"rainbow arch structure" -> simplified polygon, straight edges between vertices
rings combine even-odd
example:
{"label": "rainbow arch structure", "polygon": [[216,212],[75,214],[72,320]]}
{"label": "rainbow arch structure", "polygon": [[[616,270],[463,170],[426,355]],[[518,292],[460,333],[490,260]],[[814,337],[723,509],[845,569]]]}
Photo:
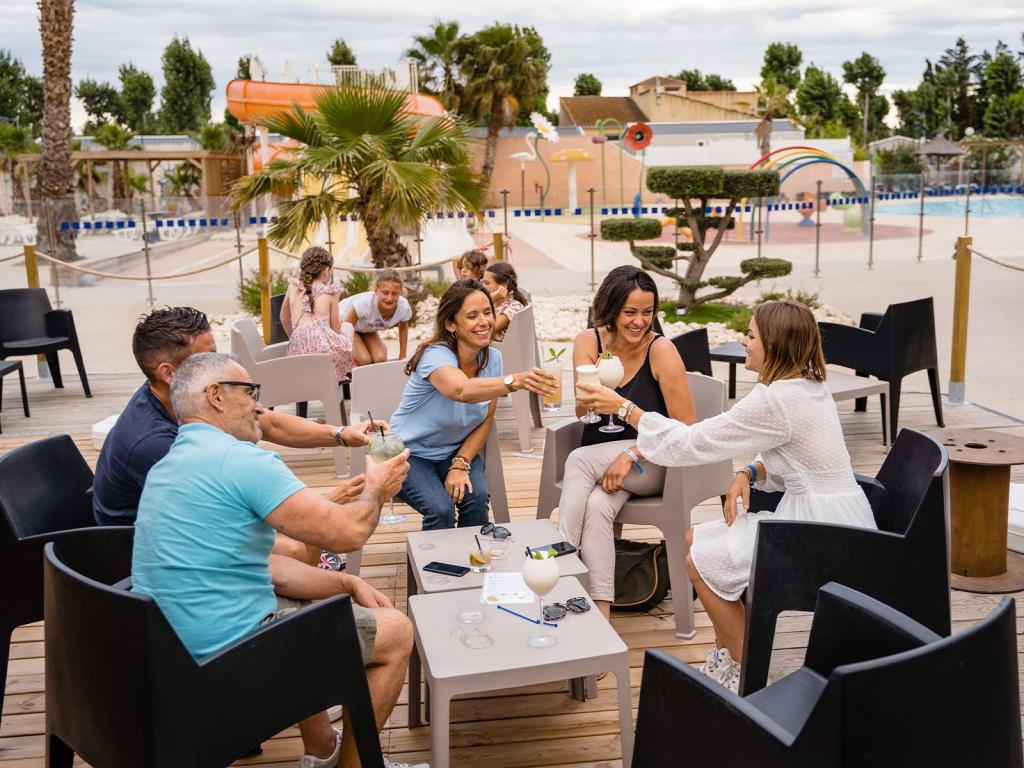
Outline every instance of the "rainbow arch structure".
{"label": "rainbow arch structure", "polygon": [[[867,209],[869,197],[869,193],[857,174],[835,156],[828,152],[814,147],[795,145],[775,150],[763,156],[750,166],[751,169],[772,169],[780,171],[780,185],[792,174],[808,166],[821,163],[833,165],[843,170],[854,185],[862,208],[861,226],[866,235],[868,223]],[[751,215],[750,230],[750,240],[754,239],[754,217]],[[773,201],[769,200],[766,212],[769,218]],[[768,233],[768,222],[766,218],[765,227],[765,237]]]}

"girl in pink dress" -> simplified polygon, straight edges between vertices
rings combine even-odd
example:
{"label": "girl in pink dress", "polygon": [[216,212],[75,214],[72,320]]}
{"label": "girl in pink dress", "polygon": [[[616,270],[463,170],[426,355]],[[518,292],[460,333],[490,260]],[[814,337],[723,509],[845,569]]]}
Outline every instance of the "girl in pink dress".
{"label": "girl in pink dress", "polygon": [[338,305],[341,287],[330,281],[334,258],[322,247],[311,247],[304,252],[300,260],[299,277],[291,280],[282,306],[280,318],[282,325],[289,333],[288,355],[329,354],[334,365],[338,382],[347,380],[354,365],[353,341],[354,329],[349,322],[341,322]]}

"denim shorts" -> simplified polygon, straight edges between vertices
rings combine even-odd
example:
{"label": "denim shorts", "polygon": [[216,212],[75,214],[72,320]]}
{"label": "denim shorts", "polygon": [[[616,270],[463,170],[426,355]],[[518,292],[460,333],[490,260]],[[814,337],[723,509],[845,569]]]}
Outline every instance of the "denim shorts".
{"label": "denim shorts", "polygon": [[[353,602],[352,607],[364,665],[368,664],[373,652],[377,628],[375,613],[368,609],[357,605]],[[313,601],[305,600],[298,600],[276,595],[277,605],[276,611],[268,615],[260,622],[260,626],[265,626],[273,622],[312,604]]]}

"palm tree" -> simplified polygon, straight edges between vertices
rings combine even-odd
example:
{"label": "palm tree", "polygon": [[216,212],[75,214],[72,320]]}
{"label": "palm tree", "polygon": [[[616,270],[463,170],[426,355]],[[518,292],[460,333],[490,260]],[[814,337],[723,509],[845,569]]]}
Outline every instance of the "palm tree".
{"label": "palm tree", "polygon": [[785,85],[778,83],[772,75],[763,79],[760,85],[756,85],[757,103],[753,113],[761,119],[755,130],[755,138],[762,156],[769,154],[771,150],[771,136],[774,118],[788,117],[793,110],[789,100],[790,89]]}
{"label": "palm tree", "polygon": [[454,111],[458,108],[461,85],[455,78],[458,65],[457,46],[459,39],[459,23],[455,21],[444,22],[436,19],[427,35],[417,35],[413,37],[414,46],[405,52],[405,56],[417,62],[419,67],[421,89],[428,93],[437,95],[447,110]]}
{"label": "palm tree", "polygon": [[192,190],[201,184],[201,171],[189,162],[185,160],[164,173],[163,179],[170,187],[171,194],[178,197],[193,198]]}
{"label": "palm tree", "polygon": [[[109,150],[120,151],[132,148],[130,143],[134,136],[132,131],[117,124],[108,122],[101,125],[94,132],[93,139],[99,144]],[[129,195],[126,191],[125,182],[129,176],[128,161],[120,161],[114,160],[112,164],[112,193],[115,207],[118,201],[126,201]]]}
{"label": "palm tree", "polygon": [[[450,115],[419,120],[405,111],[406,93],[378,87],[366,89],[344,86],[322,89],[315,98],[315,113],[307,113],[295,104],[290,111],[264,121],[268,129],[300,143],[301,147],[285,150],[259,173],[239,179],[233,190],[233,206],[237,208],[261,196],[271,194],[292,196],[278,205],[278,218],[269,231],[269,239],[286,247],[297,248],[326,221],[335,221],[339,215],[356,214],[364,226],[375,267],[407,266],[413,260],[399,236],[398,227],[415,227],[428,212],[463,210],[476,212],[483,202],[484,188],[478,175],[473,172],[468,151],[470,140],[463,125]],[[418,275],[406,282],[410,301],[420,298]]]}
{"label": "palm tree", "polygon": [[37,198],[43,201],[45,220],[39,228],[38,239],[40,250],[56,258],[71,262],[79,258],[75,248],[75,234],[73,228],[61,229],[58,222],[76,218],[74,198],[74,177],[71,159],[71,146],[72,134],[70,111],[72,84],[70,75],[74,6],[73,0],[38,0],[43,66],[43,120],[41,153],[37,175]]}
{"label": "palm tree", "polygon": [[546,60],[537,55],[537,49],[530,37],[517,26],[496,23],[479,31],[472,36],[460,38],[458,45],[459,69],[465,83],[459,109],[474,120],[487,123],[487,137],[482,173],[488,185],[495,163],[498,135],[502,126],[512,124],[520,105],[532,103],[539,89],[546,81],[548,65]]}

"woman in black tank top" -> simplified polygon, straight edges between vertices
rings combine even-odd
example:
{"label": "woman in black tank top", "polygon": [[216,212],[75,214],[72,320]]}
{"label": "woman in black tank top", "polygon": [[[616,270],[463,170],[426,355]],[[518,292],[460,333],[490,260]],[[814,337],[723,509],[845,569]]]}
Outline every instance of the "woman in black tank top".
{"label": "woman in black tank top", "polygon": [[[573,345],[573,367],[599,363],[602,353],[619,357],[624,369],[623,381],[616,390],[632,403],[688,423],[694,422],[695,412],[682,361],[674,345],[662,336],[657,317],[658,297],[657,286],[647,273],[634,266],[620,266],[610,272],[598,290],[592,308],[593,327],[578,334]],[[608,423],[604,418],[600,424],[585,424],[581,447],[572,452],[566,462],[559,511],[559,529],[565,540],[577,547],[590,572],[591,596],[607,617],[614,594],[614,519],[630,495],[657,495],[663,491],[665,469],[646,462],[636,449],[637,431],[625,424],[626,430],[616,433],[601,432],[598,428]],[[586,410],[577,406],[577,416],[582,416]]]}

